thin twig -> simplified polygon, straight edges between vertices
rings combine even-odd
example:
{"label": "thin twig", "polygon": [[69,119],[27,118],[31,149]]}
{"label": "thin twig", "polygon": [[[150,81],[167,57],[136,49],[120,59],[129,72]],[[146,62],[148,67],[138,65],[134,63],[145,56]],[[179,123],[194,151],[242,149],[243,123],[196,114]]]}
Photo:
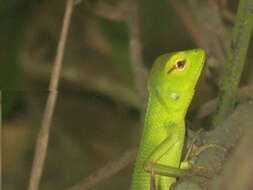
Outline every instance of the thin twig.
{"label": "thin twig", "polygon": [[29,190],[36,190],[38,189],[44,165],[47,150],[50,128],[55,107],[57,98],[57,91],[59,80],[60,73],[64,52],[67,36],[69,29],[70,21],[75,1],[73,0],[68,0],[66,6],[66,7],[60,39],[58,44],[57,51],[52,74],[49,89],[49,93],[43,117],[40,131],[37,140],[34,159],[29,184]]}
{"label": "thin twig", "polygon": [[142,50],[142,46],[140,36],[140,32],[139,15],[138,11],[137,2],[133,0],[128,0],[127,3],[128,3],[126,7],[127,9],[125,13],[125,19],[127,26],[128,24],[129,36],[130,60],[130,63],[132,67],[134,80],[136,89],[141,101],[142,101],[143,105],[145,105],[147,97],[146,90],[146,86],[147,72],[145,68],[144,69]]}
{"label": "thin twig", "polygon": [[226,63],[223,77],[220,84],[220,91],[219,98],[218,111],[213,120],[213,128],[217,127],[233,110],[236,102],[238,90],[240,79],[244,66],[246,56],[248,48],[253,26],[253,16],[252,12],[253,8],[253,0],[241,0],[239,4],[238,13],[237,13],[235,25],[233,31],[233,37],[229,51],[227,63]]}
{"label": "thin twig", "polygon": [[105,180],[114,175],[127,166],[136,159],[137,149],[134,149],[127,152],[122,156],[121,156],[119,160],[113,162],[107,165],[88,177],[89,178],[86,178],[82,181],[75,185],[69,188],[68,190],[87,190],[91,188]]}

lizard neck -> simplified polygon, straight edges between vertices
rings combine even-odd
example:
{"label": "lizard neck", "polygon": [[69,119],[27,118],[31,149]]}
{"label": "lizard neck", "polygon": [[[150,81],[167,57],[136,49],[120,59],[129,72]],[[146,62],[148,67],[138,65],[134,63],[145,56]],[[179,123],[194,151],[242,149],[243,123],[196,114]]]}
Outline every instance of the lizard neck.
{"label": "lizard neck", "polygon": [[184,126],[184,123],[185,116],[191,101],[194,93],[194,89],[193,89],[186,92],[174,91],[164,93],[153,91],[149,91],[149,98],[146,112],[146,116],[145,125],[160,122],[158,123],[162,123],[165,125],[171,123],[176,123],[183,124],[183,125],[180,126]]}

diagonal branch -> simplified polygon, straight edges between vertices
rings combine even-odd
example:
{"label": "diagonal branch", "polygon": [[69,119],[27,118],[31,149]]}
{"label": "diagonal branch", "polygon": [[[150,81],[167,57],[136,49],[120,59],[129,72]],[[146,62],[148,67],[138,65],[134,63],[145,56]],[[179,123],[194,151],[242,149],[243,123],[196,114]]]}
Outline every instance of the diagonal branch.
{"label": "diagonal branch", "polygon": [[65,14],[64,16],[62,29],[60,39],[58,44],[56,56],[50,82],[49,93],[43,117],[40,131],[37,140],[35,154],[33,163],[31,173],[29,184],[29,190],[36,190],[38,189],[41,178],[45,160],[47,149],[50,129],[57,98],[57,91],[62,62],[63,58],[64,52],[67,36],[69,29],[70,21],[74,5],[75,5],[75,0],[68,0],[66,6]]}
{"label": "diagonal branch", "polygon": [[143,105],[145,105],[146,101],[147,94],[146,93],[146,87],[147,71],[144,66],[143,61],[142,47],[141,40],[140,32],[139,15],[137,4],[137,2],[133,0],[128,0],[127,3],[128,3],[126,7],[127,7],[125,21],[128,27],[129,34],[130,62],[132,67],[134,80],[136,89],[141,100]]}
{"label": "diagonal branch", "polygon": [[132,149],[128,151],[117,160],[113,162],[108,164],[104,167],[100,169],[93,174],[86,178],[81,181],[68,189],[69,190],[86,190],[90,189],[96,185],[104,181],[114,175],[127,166],[134,161],[136,157],[137,151],[136,149]]}

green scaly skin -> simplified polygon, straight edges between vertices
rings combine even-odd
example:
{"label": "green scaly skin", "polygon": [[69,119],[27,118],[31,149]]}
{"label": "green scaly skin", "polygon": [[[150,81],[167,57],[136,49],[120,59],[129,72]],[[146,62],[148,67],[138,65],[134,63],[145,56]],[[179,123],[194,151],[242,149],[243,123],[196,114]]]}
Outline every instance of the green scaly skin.
{"label": "green scaly skin", "polygon": [[[145,119],[144,130],[135,167],[132,181],[131,190],[150,190],[151,174],[144,170],[144,165],[149,162],[162,164],[180,169],[181,155],[184,143],[185,133],[185,116],[194,94],[196,84],[198,80],[204,64],[205,56],[204,50],[200,49],[190,50],[177,52],[160,56],[155,62],[150,73],[148,84],[149,97]],[[176,177],[170,177],[158,175],[155,175],[155,190],[169,190],[172,184],[176,181]]]}

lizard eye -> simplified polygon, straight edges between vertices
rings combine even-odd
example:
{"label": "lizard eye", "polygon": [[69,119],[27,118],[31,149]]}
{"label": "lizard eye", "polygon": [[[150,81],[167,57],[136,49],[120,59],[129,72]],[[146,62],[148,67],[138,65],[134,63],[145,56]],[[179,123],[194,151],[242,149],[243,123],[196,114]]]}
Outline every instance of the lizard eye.
{"label": "lizard eye", "polygon": [[186,62],[186,60],[177,60],[173,66],[174,67],[170,67],[172,68],[166,73],[168,74],[172,72],[174,70],[178,70],[176,69],[181,70],[183,70],[185,66]]}
{"label": "lizard eye", "polygon": [[177,61],[176,61],[175,65],[176,69],[184,69],[186,61],[187,60],[179,60]]}

